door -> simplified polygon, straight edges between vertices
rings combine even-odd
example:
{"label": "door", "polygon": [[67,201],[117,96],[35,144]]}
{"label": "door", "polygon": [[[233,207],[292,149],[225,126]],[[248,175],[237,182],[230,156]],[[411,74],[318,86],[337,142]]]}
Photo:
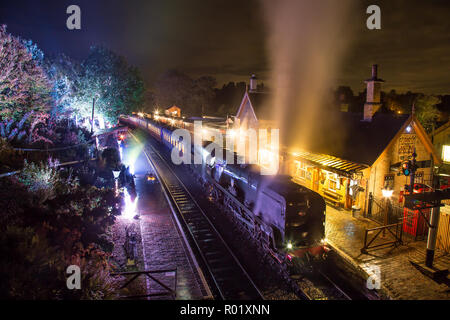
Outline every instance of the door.
{"label": "door", "polygon": [[319,169],[313,169],[312,182],[312,190],[316,192],[318,192],[319,188]]}

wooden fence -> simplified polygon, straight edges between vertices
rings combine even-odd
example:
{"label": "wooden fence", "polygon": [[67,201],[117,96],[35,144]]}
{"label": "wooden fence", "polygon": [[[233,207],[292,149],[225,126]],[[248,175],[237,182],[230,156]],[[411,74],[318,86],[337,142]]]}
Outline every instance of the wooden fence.
{"label": "wooden fence", "polygon": [[436,243],[436,247],[441,250],[445,252],[450,252],[450,213],[448,212],[441,211],[440,216],[438,231]]}

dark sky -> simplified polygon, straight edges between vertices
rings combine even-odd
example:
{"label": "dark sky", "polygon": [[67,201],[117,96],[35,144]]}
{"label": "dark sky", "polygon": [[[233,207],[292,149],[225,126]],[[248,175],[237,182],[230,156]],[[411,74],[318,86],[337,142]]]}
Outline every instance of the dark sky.
{"label": "dark sky", "polygon": [[[169,68],[178,68],[194,76],[206,74],[215,76],[220,84],[229,81],[245,81],[251,73],[256,73],[262,80],[271,81],[267,78],[270,67],[267,61],[266,46],[266,31],[261,15],[261,9],[257,0],[160,0],[156,1],[144,0],[96,0],[84,1],[18,0],[12,1],[0,0],[0,22],[8,25],[9,32],[34,41],[47,53],[64,52],[80,60],[86,55],[90,45],[100,43],[127,57],[131,63],[140,67],[145,78],[150,86],[157,75]],[[409,1],[405,0],[371,1],[362,0],[351,15],[352,22],[347,33],[354,35],[335,83],[352,86],[356,92],[364,88],[363,80],[369,77],[371,63],[379,63],[379,76],[386,80],[385,90],[394,89],[401,91],[418,91],[428,93],[450,93],[450,0]],[[382,11],[382,30],[369,31],[366,27],[366,9],[369,4],[379,4]],[[82,31],[68,31],[65,25],[67,17],[66,8],[71,4],[78,4],[82,11]],[[320,29],[320,20],[316,25]]]}

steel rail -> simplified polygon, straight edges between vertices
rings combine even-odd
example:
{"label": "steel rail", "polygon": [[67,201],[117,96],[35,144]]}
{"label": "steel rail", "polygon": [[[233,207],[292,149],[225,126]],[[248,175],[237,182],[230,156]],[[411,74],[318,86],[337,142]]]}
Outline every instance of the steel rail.
{"label": "steel rail", "polygon": [[226,300],[232,299],[257,300],[264,299],[263,295],[259,290],[234,254],[213,224],[198,204],[188,189],[178,177],[160,153],[152,146],[148,144],[149,158],[153,165],[158,171],[163,186],[168,192],[187,231],[199,254],[207,269],[208,273],[213,281],[221,299]]}

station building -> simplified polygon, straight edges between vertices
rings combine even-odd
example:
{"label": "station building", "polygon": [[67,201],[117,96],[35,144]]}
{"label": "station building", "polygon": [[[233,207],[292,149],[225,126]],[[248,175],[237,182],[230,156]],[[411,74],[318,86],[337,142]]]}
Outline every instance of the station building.
{"label": "station building", "polygon": [[438,128],[433,132],[432,137],[433,144],[439,156],[440,155],[443,162],[443,166],[442,171],[446,173],[446,174],[450,174],[450,120],[446,123]]}
{"label": "station building", "polygon": [[[293,152],[283,147],[280,156],[280,172],[291,175],[296,182],[320,193],[330,204],[347,209],[355,209],[365,215],[369,210],[369,198],[382,200],[384,190],[392,190],[391,201],[402,204],[405,184],[409,184],[409,178],[401,174],[401,162],[411,158],[414,151],[417,155],[416,159],[422,165],[417,171],[415,182],[431,185],[433,170],[441,161],[428,135],[413,113],[409,115],[391,114],[378,112],[381,106],[381,85],[384,81],[378,78],[377,66],[372,66],[372,77],[366,80],[367,95],[363,113],[340,112],[340,129],[346,132],[339,142],[339,148],[335,148],[336,138],[330,130],[328,145],[326,139],[317,147],[312,146],[309,150],[297,150]],[[235,126],[247,128],[270,128],[274,125],[267,108],[269,98],[268,94],[255,92],[256,85],[253,76],[250,82],[250,90],[246,91],[235,117]]]}

